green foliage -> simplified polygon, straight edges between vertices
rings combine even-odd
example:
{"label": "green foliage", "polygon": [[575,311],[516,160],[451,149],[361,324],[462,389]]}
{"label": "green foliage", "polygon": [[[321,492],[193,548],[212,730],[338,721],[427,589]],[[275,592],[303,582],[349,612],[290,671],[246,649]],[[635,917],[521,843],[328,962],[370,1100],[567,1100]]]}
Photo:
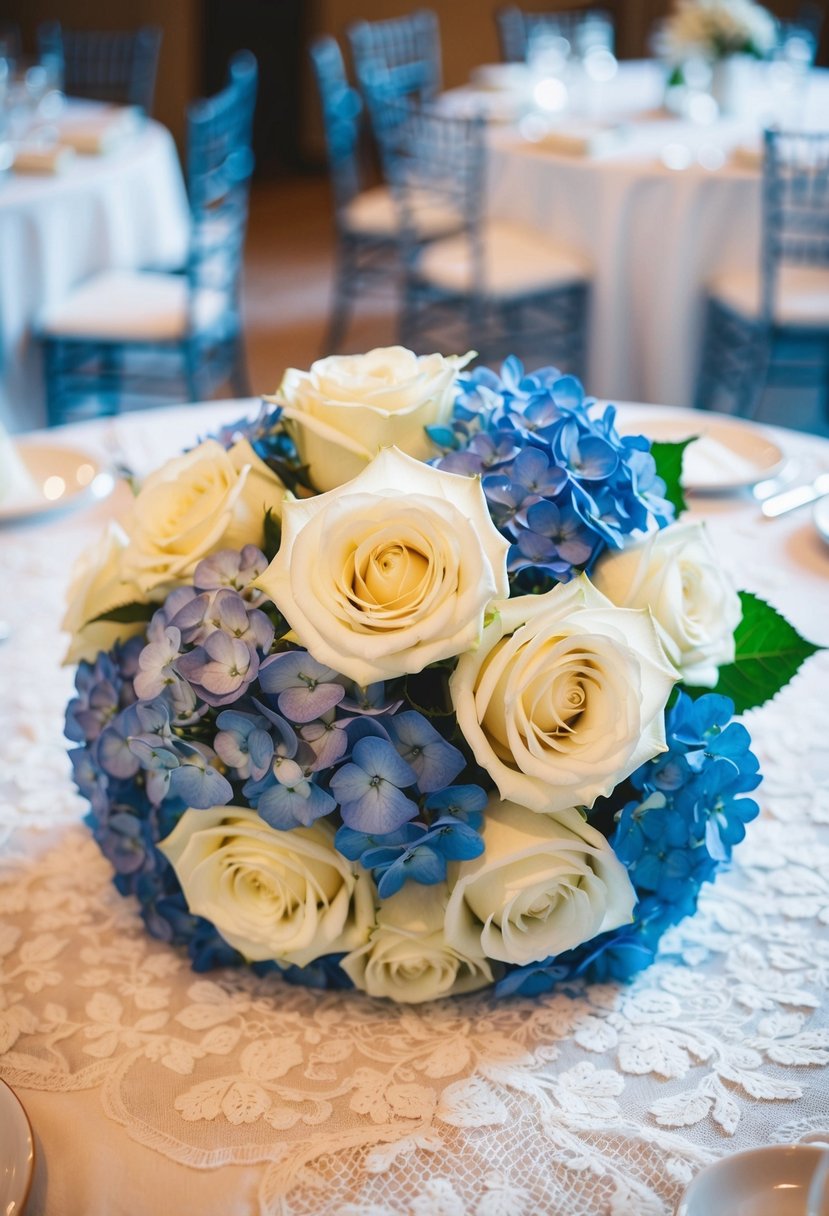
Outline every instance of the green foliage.
{"label": "green foliage", "polygon": [[149,621],[159,605],[155,603],[138,602],[136,601],[119,606],[101,614],[92,619],[89,623],[109,622],[111,623],[126,624],[145,623]]}
{"label": "green foliage", "polygon": [[652,443],[651,454],[654,458],[658,475],[666,482],[666,498],[673,504],[677,518],[685,511],[687,506],[681,484],[683,460],[685,450],[697,437],[693,436],[680,442],[666,442],[656,441]]}
{"label": "green foliage", "polygon": [[268,508],[265,513],[264,524],[263,552],[270,563],[277,554],[281,541],[281,522],[274,514],[272,508]]}
{"label": "green foliage", "polygon": [[792,679],[804,661],[821,648],[802,638],[794,627],[770,605],[752,593],[740,592],[743,618],[735,633],[736,661],[721,668],[715,691],[733,699],[737,714],[761,705],[770,699]]}

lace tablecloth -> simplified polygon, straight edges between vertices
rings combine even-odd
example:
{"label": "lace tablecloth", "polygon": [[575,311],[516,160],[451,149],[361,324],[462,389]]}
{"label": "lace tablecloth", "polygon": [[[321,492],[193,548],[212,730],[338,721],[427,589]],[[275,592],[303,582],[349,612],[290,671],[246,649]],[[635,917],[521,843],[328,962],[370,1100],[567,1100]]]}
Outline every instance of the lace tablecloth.
{"label": "lace tablecloth", "polygon": [[[0,1075],[17,1088],[35,1129],[38,1153],[32,1216],[149,1216],[165,1210],[214,1216],[668,1216],[693,1173],[721,1154],[829,1130],[829,738],[826,709],[829,654],[817,655],[775,701],[749,718],[766,777],[760,793],[764,813],[737,851],[733,868],[704,892],[699,914],[672,932],[655,966],[630,987],[589,986],[530,1002],[474,996],[428,1006],[398,1009],[357,994],[329,995],[235,972],[195,976],[179,953],[145,935],[134,904],[115,895],[107,865],[79,821],[85,808],[72,787],[62,739],[62,711],[73,677],[59,664],[65,640],[56,632],[70,564],[124,500],[120,490],[108,504],[0,532],[0,615],[12,628],[0,651],[0,831]],[[813,640],[829,644],[829,554],[804,512],[766,523],[749,497],[697,501],[740,584],[771,599]],[[238,410],[238,405],[158,413],[66,430],[67,439],[124,456],[143,469]],[[787,452],[829,466],[829,442],[778,431]]]}

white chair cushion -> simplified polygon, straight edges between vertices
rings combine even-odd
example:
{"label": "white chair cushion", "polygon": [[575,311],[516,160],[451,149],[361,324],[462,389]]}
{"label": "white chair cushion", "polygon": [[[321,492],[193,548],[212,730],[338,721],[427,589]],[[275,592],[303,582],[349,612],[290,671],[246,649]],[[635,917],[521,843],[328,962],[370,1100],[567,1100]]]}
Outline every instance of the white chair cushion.
{"label": "white chair cushion", "polygon": [[[808,327],[829,327],[829,267],[783,266],[778,274],[775,298],[775,321],[782,325],[798,325]],[[761,281],[759,269],[754,270],[725,272],[716,276],[709,285],[710,295],[744,317],[759,317],[761,310]]]}
{"label": "white chair cushion", "polygon": [[[186,276],[149,272],[109,271],[93,277],[74,289],[42,317],[41,332],[49,336],[131,342],[167,342],[182,339],[188,331],[188,288]],[[226,307],[226,297],[219,291],[202,289],[196,295],[193,311],[194,328],[197,332],[207,329],[219,319]]]}
{"label": "white chair cushion", "polygon": [[[388,187],[379,186],[363,192],[355,197],[345,208],[342,219],[347,231],[360,235],[394,238],[399,235],[400,228],[398,207]],[[427,240],[457,231],[462,222],[460,215],[436,196],[425,193],[413,194],[410,203],[415,220],[418,236],[422,239]]]}
{"label": "white chair cushion", "polygon": [[[571,251],[554,245],[532,230],[499,221],[490,221],[483,226],[482,239],[484,252],[484,290],[487,295],[504,299],[539,293],[582,281],[589,276],[589,268],[581,257]],[[417,268],[418,277],[441,290],[467,295],[473,288],[473,271],[470,242],[466,235],[458,235],[428,244],[418,259]]]}

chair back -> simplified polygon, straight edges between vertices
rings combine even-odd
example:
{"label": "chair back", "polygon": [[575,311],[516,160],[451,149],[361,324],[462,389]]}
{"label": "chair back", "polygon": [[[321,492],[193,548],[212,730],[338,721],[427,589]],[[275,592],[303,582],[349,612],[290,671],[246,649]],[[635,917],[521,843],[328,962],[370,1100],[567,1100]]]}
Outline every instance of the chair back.
{"label": "chair back", "polygon": [[[12,69],[21,56],[22,44],[20,28],[15,22],[0,21],[0,59],[5,60],[8,69],[9,63]],[[0,78],[0,83],[5,78],[5,72]]]}
{"label": "chair back", "polygon": [[406,16],[371,22],[361,21],[349,27],[348,36],[358,83],[368,104],[372,123],[378,116],[371,110],[378,80],[382,81],[387,95],[402,98],[411,97],[421,103],[432,101],[441,90],[441,52],[439,27],[436,15],[428,10],[420,10]]}
{"label": "chair back", "polygon": [[50,56],[62,65],[64,90],[69,95],[119,104],[140,106],[147,115],[152,112],[162,34],[158,27],[146,26],[133,31],[92,31],[63,29],[58,21],[50,21],[39,25],[37,33],[38,50],[41,57]]}
{"label": "chair back", "polygon": [[782,264],[829,268],[829,132],[810,133],[767,130],[764,135],[762,269],[762,306],[764,319],[769,323],[774,314],[774,297],[778,273]]}
{"label": "chair back", "polygon": [[592,31],[602,31],[603,46],[612,51],[614,44],[614,24],[611,12],[598,8],[592,8],[569,11],[526,12],[514,5],[498,9],[495,14],[502,59],[506,62],[526,62],[534,38],[542,34],[563,38],[580,54],[588,49]]}
{"label": "chair back", "polygon": [[341,211],[360,191],[361,180],[359,151],[362,102],[357,90],[349,85],[339,44],[332,36],[322,36],[314,41],[310,48],[310,55],[319,90],[328,160],[336,209]]}
{"label": "chair back", "polygon": [[191,213],[191,238],[187,269],[192,307],[198,291],[205,289],[222,294],[230,322],[238,322],[238,296],[248,212],[250,182],[254,165],[252,133],[258,74],[257,60],[248,50],[236,53],[230,65],[228,84],[219,94],[192,104],[188,110],[187,174]]}
{"label": "chair back", "polygon": [[384,129],[381,147],[384,169],[399,209],[405,264],[413,270],[423,244],[423,232],[429,228],[429,217],[438,214],[456,217],[455,231],[469,242],[472,269],[472,294],[482,292],[484,279],[482,223],[485,203],[486,163],[485,119],[481,116],[465,117],[450,116],[435,108],[397,102],[387,105],[392,117]]}

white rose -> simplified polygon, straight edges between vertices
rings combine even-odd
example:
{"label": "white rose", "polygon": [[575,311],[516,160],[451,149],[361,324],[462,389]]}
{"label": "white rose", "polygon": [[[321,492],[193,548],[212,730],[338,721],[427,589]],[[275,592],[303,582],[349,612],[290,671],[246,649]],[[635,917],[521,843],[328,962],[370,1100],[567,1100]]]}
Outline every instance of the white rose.
{"label": "white rose", "polygon": [[676,675],[667,659],[648,611],[616,608],[583,577],[545,593],[495,603],[496,616],[486,628],[478,649],[462,655],[449,684],[459,725],[479,764],[490,774],[502,797],[539,812],[556,812],[579,805],[590,806],[652,756],[666,749],[663,711]]}
{"label": "white rose", "polygon": [[288,368],[274,400],[282,406],[286,427],[296,443],[302,462],[308,465],[312,482],[320,492],[330,490],[354,478],[383,448],[394,446],[422,462],[437,454],[424,427],[448,423],[453,408],[453,386],[457,373],[474,355],[444,357],[438,354],[419,357],[401,346],[374,349],[363,355],[333,356],[314,362],[309,372]]}
{"label": "white rose", "polygon": [[142,598],[139,587],[121,577],[120,560],[127,543],[127,537],[117,524],[112,524],[97,549],[85,551],[75,565],[67,597],[67,608],[60,627],[72,636],[64,662],[76,663],[82,660],[94,661],[99,651],[110,649],[118,639],[124,641],[145,629],[145,623],[122,624],[95,620],[99,616]]}
{"label": "white rose", "polygon": [[386,449],[352,482],[320,496],[285,502],[281,545],[276,558],[255,583],[273,600],[313,658],[363,685],[423,669],[428,664],[457,654],[478,643],[486,609],[494,597],[508,594],[506,559],[508,544],[492,523],[479,479],[440,472],[394,449]]}
{"label": "white rose", "polygon": [[734,632],[741,619],[742,611],[739,596],[716,554],[705,526],[701,521],[676,524],[652,534],[642,542],[603,556],[591,576],[596,587],[618,606],[633,608],[650,608],[668,656],[687,684],[698,686],[715,687],[719,665],[733,662],[735,654]]}
{"label": "white rose", "polygon": [[376,928],[372,932],[369,942],[343,959],[341,965],[357,988],[375,997],[386,997],[401,1003],[419,1003],[455,994],[473,991],[492,983],[493,973],[478,944],[472,943],[469,951],[448,945],[444,936],[444,917],[448,893],[445,883],[425,888],[407,883],[398,893],[379,903]]}
{"label": "white rose", "polygon": [[536,814],[519,805],[491,800],[485,814],[482,831],[486,850],[477,858],[452,867],[455,879],[446,911],[446,940],[456,949],[468,952],[480,947],[487,957],[522,966],[568,951],[602,933],[631,922],[636,896],[627,872],[603,836],[584,821],[578,811],[572,808],[554,817]]}
{"label": "white rose", "polygon": [[171,834],[158,845],[175,869],[190,911],[209,920],[224,938],[249,961],[275,960],[282,964],[305,966],[322,955],[353,949],[366,940],[374,920],[374,892],[370,877],[346,860],[334,847],[334,826],[324,821],[286,831],[273,830],[251,808],[220,806],[205,810],[187,809]]}
{"label": "white rose", "polygon": [[264,516],[268,507],[279,516],[285,491],[281,481],[256,454],[247,439],[237,442],[228,452],[215,440],[206,440],[188,453],[169,461],[145,479],[124,525],[130,541],[121,559],[122,576],[135,582],[145,598],[161,599],[176,586],[190,581],[198,561],[221,548],[241,548],[248,543],[261,546],[264,539]]}

